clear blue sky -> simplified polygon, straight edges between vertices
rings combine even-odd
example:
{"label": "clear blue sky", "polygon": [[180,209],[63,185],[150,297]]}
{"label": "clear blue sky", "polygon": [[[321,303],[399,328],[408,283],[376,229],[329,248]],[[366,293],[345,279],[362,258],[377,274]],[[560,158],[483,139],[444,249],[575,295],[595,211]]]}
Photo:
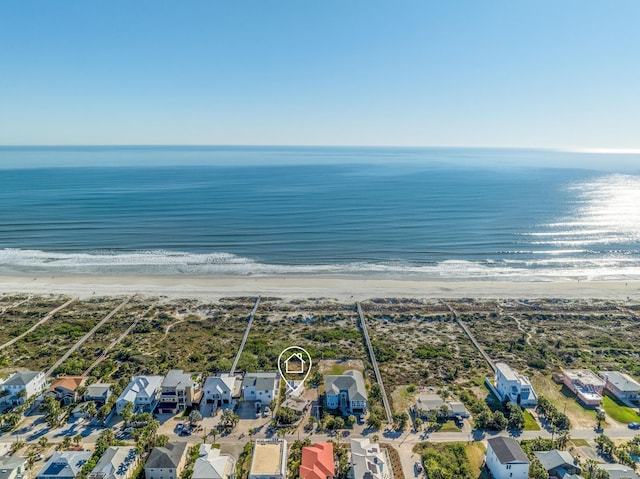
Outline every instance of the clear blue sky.
{"label": "clear blue sky", "polygon": [[96,144],[215,144],[497,146],[566,148],[640,148],[640,0],[554,0],[384,1],[369,0],[215,1],[106,0],[56,1],[9,0],[0,2],[0,145]]}

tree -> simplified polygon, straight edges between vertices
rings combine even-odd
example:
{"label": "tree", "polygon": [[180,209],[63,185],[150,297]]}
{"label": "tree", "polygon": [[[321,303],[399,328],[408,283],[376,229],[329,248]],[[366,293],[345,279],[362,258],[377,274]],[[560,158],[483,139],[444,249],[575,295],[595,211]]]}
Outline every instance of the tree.
{"label": "tree", "polygon": [[381,421],[376,415],[370,414],[368,418],[367,419],[367,427],[371,429],[376,430],[380,429],[382,423]]}
{"label": "tree", "polygon": [[72,440],[70,436],[65,436],[62,442],[62,446],[61,444],[62,449],[67,449],[71,446]]}
{"label": "tree", "polygon": [[48,438],[45,436],[41,436],[38,440],[38,445],[40,448],[42,450],[46,449],[48,445]]}
{"label": "tree", "polygon": [[399,431],[403,431],[406,427],[409,417],[407,413],[406,412],[402,412],[402,413],[395,414],[393,417],[394,424],[397,430]]}
{"label": "tree", "polygon": [[43,404],[46,414],[45,419],[47,423],[51,428],[55,427],[59,424],[60,418],[62,411],[60,404],[54,396],[47,394],[44,399]]}
{"label": "tree", "polygon": [[416,417],[414,421],[414,424],[416,432],[417,432],[421,431],[423,423],[422,419],[420,417]]}
{"label": "tree", "polygon": [[224,409],[220,422],[223,427],[228,431],[233,430],[239,420],[239,416],[230,409]]}
{"label": "tree", "polygon": [[516,404],[512,402],[508,402],[506,407],[508,411],[508,427],[513,430],[523,430],[525,422],[525,418],[524,413],[521,407]]}
{"label": "tree", "polygon": [[98,411],[94,402],[88,402],[83,408],[86,413],[89,417],[94,418],[97,414]]}
{"label": "tree", "polygon": [[334,420],[334,428],[337,429],[343,429],[345,426],[345,422],[343,417],[341,416],[336,416]]}
{"label": "tree", "polygon": [[219,434],[219,430],[215,427],[211,429],[210,434],[213,438],[213,443],[215,446],[216,442],[216,438]]}
{"label": "tree", "polygon": [[203,419],[201,414],[200,413],[197,409],[195,409],[190,412],[189,417],[189,421],[192,426]]}
{"label": "tree", "polygon": [[357,419],[355,415],[349,415],[348,418],[348,423],[350,426],[356,423]]}
{"label": "tree", "polygon": [[602,427],[602,423],[605,421],[606,417],[605,412],[601,410],[600,410],[596,412],[596,423],[597,421],[596,429],[601,431]]}
{"label": "tree", "polygon": [[134,404],[131,402],[126,402],[126,403],[123,409],[120,414],[125,423],[125,424],[129,424],[133,417],[133,410]]}
{"label": "tree", "polygon": [[73,439],[74,443],[75,441],[76,446],[78,446],[82,440],[82,436],[80,434],[76,434]]}
{"label": "tree", "polygon": [[566,449],[568,443],[570,439],[570,435],[569,431],[565,430],[562,430],[558,436],[557,441],[556,439],[558,449],[562,449],[562,450]]}
{"label": "tree", "polygon": [[545,469],[537,458],[535,458],[531,461],[529,471],[529,476],[528,474],[529,479],[548,479],[549,475],[546,469]]}
{"label": "tree", "polygon": [[508,421],[504,414],[500,411],[496,411],[493,415],[493,428],[497,430],[501,430],[506,428],[508,424]]}

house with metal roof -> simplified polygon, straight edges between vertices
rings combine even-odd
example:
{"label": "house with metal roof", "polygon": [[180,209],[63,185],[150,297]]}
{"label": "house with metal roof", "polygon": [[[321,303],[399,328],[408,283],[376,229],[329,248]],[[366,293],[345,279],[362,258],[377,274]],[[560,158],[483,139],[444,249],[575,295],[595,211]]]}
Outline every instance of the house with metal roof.
{"label": "house with metal roof", "polygon": [[278,393],[277,389],[279,382],[279,377],[277,373],[273,372],[261,372],[257,373],[246,373],[242,382],[242,395],[245,400],[260,401],[261,404],[268,404],[277,397]]}
{"label": "house with metal roof", "polygon": [[201,444],[199,448],[199,454],[194,464],[193,470],[192,479],[233,479],[235,475],[236,460],[233,456],[220,453],[220,449],[214,448],[209,444]]}
{"label": "house with metal roof", "polygon": [[368,438],[350,439],[351,457],[351,477],[354,479],[393,479],[393,474],[389,457],[387,451],[381,448],[379,444],[370,442]]}
{"label": "house with metal roof", "polygon": [[139,462],[140,458],[136,451],[135,447],[129,446],[112,446],[107,448],[96,465],[86,478],[89,479],[129,479],[133,474]]}
{"label": "house with metal roof", "polygon": [[207,378],[204,384],[203,389],[204,400],[206,404],[213,404],[215,408],[229,406],[233,405],[233,399],[239,398],[241,386],[241,381],[236,376],[229,373],[222,373]]}
{"label": "house with metal roof", "polygon": [[28,399],[41,393],[45,389],[46,383],[44,372],[26,371],[14,373],[5,380],[0,386],[5,392],[4,402],[9,405],[16,406],[23,404]]}
{"label": "house with metal roof", "polygon": [[325,376],[325,401],[328,409],[338,409],[344,414],[352,414],[365,413],[367,409],[367,393],[362,373],[356,370],[349,370],[341,375],[329,375]]}
{"label": "house with metal roof", "polygon": [[44,466],[37,476],[37,479],[74,479],[80,473],[83,466],[89,459],[92,455],[92,451],[59,451],[54,453]]}
{"label": "house with metal roof", "polygon": [[534,451],[533,453],[538,460],[551,477],[563,478],[573,476],[579,476],[582,472],[578,462],[569,452],[555,449],[550,451]]}
{"label": "house with metal roof", "polygon": [[603,464],[598,464],[597,467],[602,470],[606,471],[609,475],[609,479],[640,479],[640,476],[635,472],[633,468],[622,464],[609,464],[605,463]]}
{"label": "house with metal roof", "polygon": [[486,464],[495,479],[527,479],[529,470],[530,462],[518,443],[510,437],[499,437],[488,438],[488,443],[486,455]]}
{"label": "house with metal roof", "polygon": [[25,479],[29,477],[29,473],[27,465],[28,461],[28,457],[18,456],[2,456],[0,459],[0,479]]}
{"label": "house with metal roof", "polygon": [[640,383],[627,374],[617,371],[600,371],[601,376],[605,379],[606,383],[605,388],[618,398],[624,401],[638,401],[640,398]]}
{"label": "house with metal roof", "polygon": [[188,444],[185,442],[169,442],[166,446],[153,448],[144,466],[145,479],[179,479],[181,473],[186,463],[187,449]]}
{"label": "house with metal roof", "polygon": [[116,410],[118,414],[121,414],[127,403],[132,403],[134,412],[153,412],[160,398],[160,390],[163,379],[163,376],[134,376],[116,402]]}

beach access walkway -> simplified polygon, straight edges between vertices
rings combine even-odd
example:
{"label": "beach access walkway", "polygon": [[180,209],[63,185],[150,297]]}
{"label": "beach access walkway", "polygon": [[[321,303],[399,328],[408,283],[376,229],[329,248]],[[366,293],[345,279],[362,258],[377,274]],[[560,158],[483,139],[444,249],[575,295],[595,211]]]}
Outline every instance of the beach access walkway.
{"label": "beach access walkway", "polygon": [[4,344],[0,345],[0,351],[12,345],[20,340],[46,322],[50,319],[57,313],[70,305],[78,299],[76,298],[72,298],[65,303],[57,307],[51,311],[39,321],[27,330]]}
{"label": "beach access walkway", "polygon": [[244,334],[238,351],[233,363],[229,374],[232,376],[234,375],[243,350],[251,328],[255,315],[260,303],[260,295],[256,299],[254,306],[248,317],[248,323]]}
{"label": "beach access walkway", "polygon": [[89,367],[83,374],[83,376],[89,376],[90,372],[108,357],[108,353],[117,345],[125,339],[137,325],[141,319],[147,316],[151,310],[157,306],[157,303],[154,303],[142,313],[136,316],[130,325],[120,336],[116,338],[105,348],[101,354]]}
{"label": "beach access walkway", "polygon": [[30,295],[25,299],[21,300],[12,304],[4,306],[0,312],[0,314],[4,314],[5,312],[9,310],[14,309],[29,301],[32,297],[34,295]]}
{"label": "beach access walkway", "polygon": [[101,327],[119,311],[126,306],[133,296],[128,297],[99,322],[87,333],[81,338],[59,359],[45,372],[45,379],[48,379],[59,366],[67,359]]}
{"label": "beach access walkway", "polygon": [[375,376],[381,390],[382,400],[387,417],[387,421],[389,424],[393,423],[393,415],[383,382],[369,335],[365,319],[360,302],[356,302],[357,311],[360,319],[360,323],[374,371]]}
{"label": "beach access walkway", "polygon": [[443,302],[454,316],[454,318],[460,327],[470,340],[485,360],[494,373],[496,372],[496,368],[494,363],[488,354],[484,350],[468,328],[461,320],[458,312],[446,302]]}

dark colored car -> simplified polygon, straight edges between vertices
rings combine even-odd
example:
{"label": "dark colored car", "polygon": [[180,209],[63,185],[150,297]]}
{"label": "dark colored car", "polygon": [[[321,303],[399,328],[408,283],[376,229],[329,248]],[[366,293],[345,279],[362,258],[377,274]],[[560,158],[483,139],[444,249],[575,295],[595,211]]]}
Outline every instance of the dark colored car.
{"label": "dark colored car", "polygon": [[633,423],[629,423],[628,426],[631,429],[640,429],[640,422],[631,422]]}

